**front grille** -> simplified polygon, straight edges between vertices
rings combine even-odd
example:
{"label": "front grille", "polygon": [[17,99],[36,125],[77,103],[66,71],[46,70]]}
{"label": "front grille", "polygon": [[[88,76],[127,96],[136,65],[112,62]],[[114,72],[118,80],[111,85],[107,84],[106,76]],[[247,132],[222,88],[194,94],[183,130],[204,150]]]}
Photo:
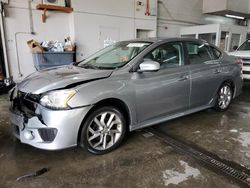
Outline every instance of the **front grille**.
{"label": "front grille", "polygon": [[39,134],[43,141],[46,142],[53,142],[57,134],[57,129],[52,128],[50,129],[38,129]]}
{"label": "front grille", "polygon": [[250,66],[250,59],[244,58],[242,58],[243,64],[243,66]]}
{"label": "front grille", "polygon": [[243,63],[243,66],[250,66],[250,63]]}
{"label": "front grille", "polygon": [[37,106],[37,101],[39,101],[39,95],[30,94],[18,91],[17,94],[16,98],[13,99],[13,104],[12,108],[14,111],[18,111],[28,116],[32,116],[36,114],[35,113]]}
{"label": "front grille", "polygon": [[250,71],[243,71],[243,74],[250,74]]}
{"label": "front grille", "polygon": [[243,61],[250,62],[250,59],[248,58],[241,58]]}

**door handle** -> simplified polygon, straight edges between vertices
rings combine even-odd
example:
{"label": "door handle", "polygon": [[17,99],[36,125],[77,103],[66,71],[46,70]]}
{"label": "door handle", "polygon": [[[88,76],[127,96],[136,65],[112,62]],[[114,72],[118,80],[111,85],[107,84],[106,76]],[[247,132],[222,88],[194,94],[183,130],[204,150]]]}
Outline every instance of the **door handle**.
{"label": "door handle", "polygon": [[214,74],[218,74],[222,72],[220,69],[216,69],[214,72]]}
{"label": "door handle", "polygon": [[187,74],[186,76],[182,76],[177,80],[180,81],[185,81],[189,79],[189,76]]}

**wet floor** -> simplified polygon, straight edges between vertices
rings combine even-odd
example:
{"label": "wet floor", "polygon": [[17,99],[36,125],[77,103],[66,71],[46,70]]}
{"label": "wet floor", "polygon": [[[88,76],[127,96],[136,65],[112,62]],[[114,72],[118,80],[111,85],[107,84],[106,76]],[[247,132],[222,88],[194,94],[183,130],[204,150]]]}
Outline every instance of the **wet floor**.
{"label": "wet floor", "polygon": [[[98,188],[105,187],[156,187],[207,188],[222,188],[220,187],[235,188],[240,187],[237,183],[230,179],[216,173],[203,166],[193,159],[186,155],[176,151],[155,137],[144,133],[143,131],[137,131],[130,134],[124,144],[116,150],[108,154],[101,156],[95,156],[87,153],[78,148],[75,148],[59,151],[50,152],[36,149],[27,145],[23,145],[13,139],[10,128],[9,120],[7,96],[4,95],[0,97],[0,187],[62,187],[94,187]],[[188,143],[196,145],[225,159],[250,167],[250,85],[244,86],[244,92],[238,99],[234,101],[231,107],[227,112],[219,113],[212,110],[207,110],[162,124],[155,126],[156,129],[178,137],[179,139]],[[17,182],[15,178],[35,171],[45,167],[49,167],[50,171],[38,177]]]}

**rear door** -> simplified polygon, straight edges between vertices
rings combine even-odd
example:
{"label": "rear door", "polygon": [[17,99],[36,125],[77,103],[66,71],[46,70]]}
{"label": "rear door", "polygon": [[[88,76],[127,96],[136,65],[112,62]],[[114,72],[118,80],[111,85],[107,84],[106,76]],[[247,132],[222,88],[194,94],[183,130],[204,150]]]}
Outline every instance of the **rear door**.
{"label": "rear door", "polygon": [[213,99],[217,92],[220,83],[222,79],[221,68],[221,64],[220,59],[216,56],[215,52],[208,44],[195,41],[190,42],[185,42],[190,65],[189,64],[190,69],[191,79],[191,87],[190,108],[202,107],[209,104],[213,102]]}
{"label": "rear door", "polygon": [[134,85],[136,93],[136,101],[138,122],[142,122],[163,116],[164,116],[187,110],[189,106],[190,86],[189,72],[189,68],[184,65],[184,55],[183,44],[180,42],[170,42],[159,46],[152,50],[151,52],[144,56],[144,59],[160,62],[161,67],[159,71],[155,72],[134,73],[132,80],[132,82]]}

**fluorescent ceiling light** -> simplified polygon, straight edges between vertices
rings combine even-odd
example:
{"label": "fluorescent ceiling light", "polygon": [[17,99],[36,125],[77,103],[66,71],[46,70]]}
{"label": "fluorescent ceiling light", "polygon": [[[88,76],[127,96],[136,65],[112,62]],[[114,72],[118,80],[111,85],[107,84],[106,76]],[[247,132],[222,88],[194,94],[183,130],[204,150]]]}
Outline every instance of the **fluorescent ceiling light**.
{"label": "fluorescent ceiling light", "polygon": [[245,18],[245,17],[233,15],[227,14],[224,16],[231,18],[239,19],[244,20]]}

